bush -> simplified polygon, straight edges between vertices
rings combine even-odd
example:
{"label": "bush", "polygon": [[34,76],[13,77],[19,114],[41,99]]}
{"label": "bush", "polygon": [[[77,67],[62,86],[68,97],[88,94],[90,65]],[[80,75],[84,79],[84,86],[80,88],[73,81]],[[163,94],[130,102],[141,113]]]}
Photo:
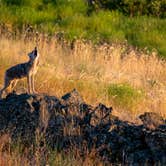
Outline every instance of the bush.
{"label": "bush", "polygon": [[89,3],[92,7],[94,10],[105,9],[114,10],[118,10],[124,13],[125,14],[129,15],[133,17],[133,16],[144,15],[149,15],[157,17],[164,17],[166,16],[165,12],[166,8],[166,1],[164,0],[88,0],[94,3]]}
{"label": "bush", "polygon": [[27,0],[2,0],[3,3],[7,5],[15,5],[19,6],[23,5],[27,3]]}
{"label": "bush", "polygon": [[118,106],[124,108],[131,109],[138,104],[143,96],[143,92],[140,90],[138,90],[134,88],[127,84],[110,84],[107,88],[107,90],[106,91],[109,99],[113,100],[114,103]]}

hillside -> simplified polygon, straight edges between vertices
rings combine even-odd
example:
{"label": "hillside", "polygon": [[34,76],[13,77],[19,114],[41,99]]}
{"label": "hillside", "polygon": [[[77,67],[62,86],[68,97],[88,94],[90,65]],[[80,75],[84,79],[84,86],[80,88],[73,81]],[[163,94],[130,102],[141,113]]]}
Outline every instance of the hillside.
{"label": "hillside", "polygon": [[69,0],[71,1],[63,0],[29,0],[31,1],[23,0],[2,0],[0,3],[0,28],[2,32],[6,31],[15,38],[24,33],[28,30],[29,24],[32,28],[41,33],[46,33],[50,35],[60,34],[61,36],[69,41],[73,41],[80,39],[90,40],[96,43],[126,43],[133,46],[150,51],[157,51],[159,56],[166,57],[166,49],[165,45],[166,41],[165,37],[166,31],[165,7],[166,5],[164,0],[147,1],[139,1],[141,0],[133,1],[121,0],[116,2],[108,1],[92,0],[88,1],[84,0]]}

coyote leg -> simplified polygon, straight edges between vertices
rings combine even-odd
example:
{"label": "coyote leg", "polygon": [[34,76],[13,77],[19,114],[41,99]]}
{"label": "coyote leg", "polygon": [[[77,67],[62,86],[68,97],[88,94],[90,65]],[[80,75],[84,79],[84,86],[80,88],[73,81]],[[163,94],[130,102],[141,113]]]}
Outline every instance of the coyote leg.
{"label": "coyote leg", "polygon": [[35,93],[36,93],[34,86],[34,75],[32,75],[32,81],[31,79],[32,83],[32,92]]}
{"label": "coyote leg", "polygon": [[11,92],[13,90],[16,85],[18,80],[13,80],[11,84]]}
{"label": "coyote leg", "polygon": [[2,98],[2,95],[4,91],[6,91],[9,87],[11,83],[11,80],[7,77],[5,76],[4,86],[0,91],[0,98]]}
{"label": "coyote leg", "polygon": [[31,77],[33,76],[29,75],[27,77],[28,89],[28,91],[29,95],[32,91],[32,88],[31,83],[32,83],[31,79],[33,79]]}

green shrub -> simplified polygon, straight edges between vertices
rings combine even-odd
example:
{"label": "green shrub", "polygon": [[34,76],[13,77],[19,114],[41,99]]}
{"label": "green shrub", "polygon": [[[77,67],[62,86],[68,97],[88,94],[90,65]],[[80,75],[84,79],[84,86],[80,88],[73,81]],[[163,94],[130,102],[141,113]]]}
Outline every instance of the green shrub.
{"label": "green shrub", "polygon": [[16,5],[20,6],[26,4],[27,2],[27,0],[2,0],[3,3],[7,5]]}
{"label": "green shrub", "polygon": [[107,42],[123,41],[125,40],[124,35],[124,34],[121,28],[119,28],[120,24],[120,20],[124,17],[117,12],[101,11],[96,14],[97,13],[93,13],[93,15],[89,18],[88,31],[90,36],[90,34],[94,35],[94,39],[98,37],[99,37],[99,40],[103,40]]}
{"label": "green shrub", "polygon": [[143,15],[148,15],[158,17],[165,17],[166,15],[166,11],[165,13],[166,7],[166,1],[164,0],[88,0],[92,2],[90,3],[89,4],[93,10],[100,10],[104,8],[105,9],[113,10],[117,10],[123,13],[132,17],[134,16]]}
{"label": "green shrub", "polygon": [[166,20],[164,19],[150,18],[146,16],[139,16],[141,17],[129,18],[125,18],[126,20],[124,24],[120,24],[125,34],[125,38],[127,39],[128,43],[139,47],[141,48],[145,48],[146,46],[149,50],[153,50],[154,48],[158,51],[160,56],[165,57],[166,57],[166,48],[164,43],[166,42],[166,38],[165,40],[164,35],[166,32],[166,26],[165,28]]}
{"label": "green shrub", "polygon": [[109,99],[113,101],[116,105],[123,108],[132,109],[139,103],[143,96],[143,92],[140,90],[134,88],[127,84],[110,84],[106,89],[107,94]]}

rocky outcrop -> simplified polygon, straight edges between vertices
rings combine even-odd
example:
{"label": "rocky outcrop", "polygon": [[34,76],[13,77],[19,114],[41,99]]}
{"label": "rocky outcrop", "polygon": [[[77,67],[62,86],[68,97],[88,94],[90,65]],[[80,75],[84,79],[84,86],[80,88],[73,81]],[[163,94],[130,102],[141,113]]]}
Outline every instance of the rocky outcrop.
{"label": "rocky outcrop", "polygon": [[74,90],[65,95],[60,99],[54,96],[21,94],[20,95],[14,94],[10,94],[4,99],[0,99],[0,135],[7,133],[10,135],[12,142],[20,140],[23,145],[27,147],[35,142],[37,135],[41,146],[47,145],[51,148],[59,151],[63,151],[77,149],[81,156],[83,156],[95,149],[96,156],[106,164],[140,165],[155,165],[153,164],[162,165],[166,165],[166,125],[165,120],[156,114],[152,113],[145,113],[144,115],[140,115],[140,118],[143,122],[142,126],[123,121],[117,117],[112,115],[112,107],[107,107],[100,103],[98,106],[94,107],[85,103],[82,98],[76,90]]}
{"label": "rocky outcrop", "polygon": [[144,114],[139,116],[139,117],[142,121],[145,128],[153,130],[154,128],[154,130],[165,123],[164,119],[156,113],[152,112],[145,112]]}

